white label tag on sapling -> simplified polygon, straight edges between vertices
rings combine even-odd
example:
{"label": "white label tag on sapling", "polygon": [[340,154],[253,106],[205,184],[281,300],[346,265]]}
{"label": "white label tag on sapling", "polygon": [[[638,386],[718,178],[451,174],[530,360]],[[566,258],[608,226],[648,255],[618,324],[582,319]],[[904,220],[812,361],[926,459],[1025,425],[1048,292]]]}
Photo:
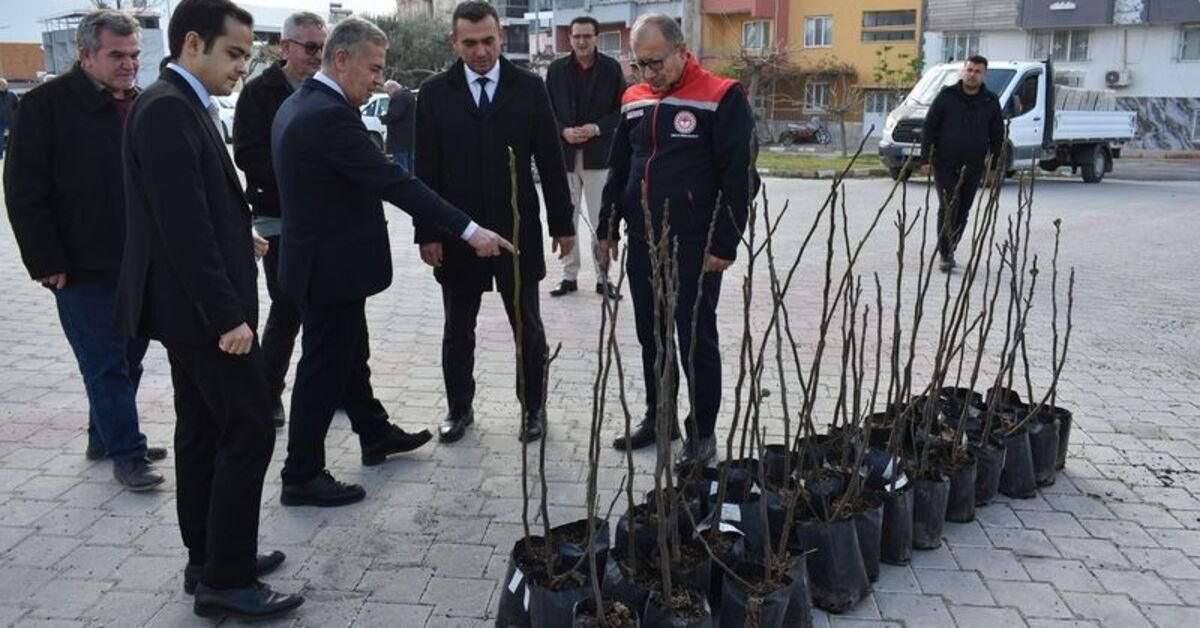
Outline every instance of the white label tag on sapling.
{"label": "white label tag on sapling", "polygon": [[523,572],[517,567],[514,572],[513,576],[508,586],[511,593],[515,594],[523,578]]}

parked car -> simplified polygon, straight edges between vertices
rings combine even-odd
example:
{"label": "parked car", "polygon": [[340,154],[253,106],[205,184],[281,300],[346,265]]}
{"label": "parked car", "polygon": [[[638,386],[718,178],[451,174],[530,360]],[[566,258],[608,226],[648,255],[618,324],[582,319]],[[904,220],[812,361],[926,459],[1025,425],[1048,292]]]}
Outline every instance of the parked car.
{"label": "parked car", "polygon": [[389,101],[389,95],[382,93],[372,95],[370,99],[361,109],[363,122],[369,133],[372,141],[381,151],[385,151],[387,132],[386,125],[381,122],[379,117],[387,112]]}
{"label": "parked car", "polygon": [[235,93],[228,96],[217,96],[213,97],[219,105],[219,115],[221,122],[221,129],[224,140],[227,144],[232,144],[232,131],[234,122],[237,94]]}
{"label": "parked car", "polygon": [[[1115,99],[1111,92],[1064,87],[1054,84],[1054,65],[1048,61],[997,61],[989,64],[985,79],[986,87],[998,96],[1008,127],[1007,174],[1036,165],[1049,172],[1066,165],[1079,172],[1086,183],[1097,183],[1112,169],[1113,160],[1120,157],[1122,146],[1137,135],[1137,116],[1135,112],[1115,110]],[[879,145],[880,158],[894,179],[907,178],[913,168],[926,163],[928,156],[921,154],[921,130],[929,107],[942,88],[957,81],[963,62],[936,65],[930,68],[897,108],[888,115]]]}

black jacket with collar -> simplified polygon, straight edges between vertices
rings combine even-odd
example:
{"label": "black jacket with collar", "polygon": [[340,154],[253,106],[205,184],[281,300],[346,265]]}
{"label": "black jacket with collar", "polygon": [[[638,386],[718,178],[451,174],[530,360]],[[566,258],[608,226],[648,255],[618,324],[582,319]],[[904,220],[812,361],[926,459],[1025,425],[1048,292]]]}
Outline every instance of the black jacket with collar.
{"label": "black jacket with collar", "polygon": [[121,263],[125,208],[121,163],[121,119],[110,95],[100,90],[77,64],[69,72],[29,92],[22,100],[16,126],[11,129],[10,150],[5,162],[4,181],[7,210],[26,268],[33,279],[66,272],[70,283],[116,277]]}
{"label": "black jacket with collar", "polygon": [[387,126],[387,136],[386,147],[388,152],[411,152],[413,148],[415,131],[414,127],[416,100],[413,94],[405,88],[399,88],[394,94],[389,97],[388,110],[380,117],[380,121]]}
{"label": "black jacket with collar", "polygon": [[560,139],[563,128],[595,123],[600,129],[600,134],[581,145],[573,145],[561,140],[567,169],[573,171],[576,161],[576,152],[583,149],[585,169],[605,169],[613,139],[613,134],[620,120],[621,101],[626,85],[620,62],[596,50],[594,64],[591,69],[583,97],[578,94],[578,78],[574,52],[567,56],[556,60],[549,66],[546,82],[556,117]]}
{"label": "black jacket with collar", "polygon": [[[520,217],[521,275],[524,281],[539,281],[545,274],[541,204],[532,176],[531,162],[536,160],[547,208],[547,219],[550,236],[574,236],[573,212],[558,133],[550,103],[542,78],[500,57],[500,79],[488,112],[480,112],[467,84],[464,65],[461,61],[422,84],[417,106],[415,173],[431,188],[472,217],[474,221],[513,241],[512,195],[508,148],[514,149],[516,167],[516,199]],[[416,220],[415,241],[420,244],[442,241],[444,258],[435,275],[442,284],[469,285],[489,290],[495,280],[505,284],[512,280],[512,257],[506,252],[494,258],[480,258],[459,238],[447,237],[426,222]]]}
{"label": "black jacket with collar", "polygon": [[233,131],[234,157],[237,165],[246,175],[246,195],[256,216],[280,217],[279,191],[272,163],[270,139],[273,120],[280,106],[294,92],[284,73],[282,60],[271,65],[259,76],[247,83],[238,98]]}
{"label": "black jacket with collar", "polygon": [[191,86],[176,71],[166,68],[135,102],[126,123],[123,151],[127,207],[126,243],[117,291],[116,315],[119,326],[130,335],[160,340],[166,344],[209,345],[242,323],[257,329],[257,269],[251,236],[251,216],[236,170],[220,133],[211,121]]}
{"label": "black jacket with collar", "polygon": [[976,95],[969,95],[964,92],[961,81],[943,88],[935,98],[926,115],[922,140],[922,154],[929,158],[931,147],[933,162],[959,167],[964,164],[971,170],[982,170],[985,158],[990,153],[994,157],[1000,155],[1004,144],[1004,121],[998,97],[984,85]]}

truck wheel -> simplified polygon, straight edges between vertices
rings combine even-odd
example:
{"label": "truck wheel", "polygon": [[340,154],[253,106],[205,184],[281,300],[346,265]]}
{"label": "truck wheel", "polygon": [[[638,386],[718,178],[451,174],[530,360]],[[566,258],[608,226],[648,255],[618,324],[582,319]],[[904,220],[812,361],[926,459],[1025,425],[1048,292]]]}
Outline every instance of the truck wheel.
{"label": "truck wheel", "polygon": [[1103,179],[1106,167],[1106,157],[1104,149],[1101,146],[1097,145],[1092,147],[1090,154],[1084,163],[1081,164],[1081,170],[1082,180],[1086,183],[1098,183]]}
{"label": "truck wheel", "polygon": [[888,170],[890,177],[895,181],[906,181],[911,177],[912,170],[904,167],[889,167]]}

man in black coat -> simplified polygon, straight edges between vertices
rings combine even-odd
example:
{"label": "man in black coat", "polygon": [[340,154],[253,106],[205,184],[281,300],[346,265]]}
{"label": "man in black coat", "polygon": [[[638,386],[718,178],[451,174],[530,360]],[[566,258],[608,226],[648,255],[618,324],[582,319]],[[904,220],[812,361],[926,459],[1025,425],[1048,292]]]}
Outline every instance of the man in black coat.
{"label": "man in black coat", "polygon": [[18,104],[18,97],[9,90],[9,85],[6,79],[0,77],[0,159],[4,159],[9,130],[13,125]]}
{"label": "man in black coat", "polygon": [[[573,203],[577,214],[581,211],[581,200],[586,202],[590,228],[594,228],[599,219],[602,192],[607,176],[607,160],[614,132],[620,119],[621,100],[625,87],[625,79],[619,63],[614,59],[597,51],[596,45],[599,23],[590,16],[578,16],[570,22],[572,53],[553,62],[549,67],[546,81],[561,138]],[[561,296],[577,291],[580,265],[580,246],[563,258],[563,278],[559,286],[549,292],[551,296]],[[596,281],[596,293],[619,299],[615,287],[608,280],[605,266],[597,251],[597,239],[592,237],[592,255]]]}
{"label": "man in black coat", "polygon": [[303,597],[277,594],[256,577],[283,561],[282,553],[256,555],[262,485],[274,444],[261,352],[253,332],[257,322],[257,273],[250,211],[219,129],[219,109],[212,97],[227,95],[246,72],[246,64],[252,45],[252,16],[227,0],[184,0],[176,6],[167,31],[172,60],[131,109],[125,132],[123,156],[127,204],[126,242],[117,292],[117,321],[128,334],[159,340],[167,350],[175,396],[178,522],[189,557],[183,588],[195,592],[194,611],[199,615],[231,614],[253,618],[277,615],[302,604]]}
{"label": "man in black coat", "polygon": [[997,96],[986,87],[984,80],[987,69],[987,59],[976,54],[963,63],[960,82],[942,89],[927,112],[922,138],[922,153],[928,158],[932,149],[932,168],[940,202],[938,217],[938,249],[942,260],[941,271],[948,272],[955,267],[954,252],[965,228],[977,189],[985,171],[985,158],[991,153],[994,168],[1003,173],[1004,126],[1002,113]]}
{"label": "man in black coat", "polygon": [[248,82],[238,98],[233,131],[234,159],[246,176],[246,195],[252,207],[255,231],[270,244],[263,260],[263,269],[271,302],[261,341],[269,395],[273,405],[272,417],[275,427],[282,427],[286,420],[282,399],[286,375],[301,322],[300,308],[280,290],[278,279],[281,220],[279,194],[271,157],[271,127],[277,110],[302,82],[320,70],[321,54],[327,36],[324,19],[312,12],[298,12],[285,19],[280,47],[283,59],[267,68],[261,75]]}
{"label": "man in black coat", "polygon": [[365,299],[386,289],[393,279],[390,246],[381,200],[387,200],[448,237],[461,239],[470,255],[494,256],[510,244],[437,196],[407,171],[390,161],[372,144],[358,110],[381,84],[388,40],[385,34],[369,21],[352,17],[339,22],[326,41],[322,69],[281,106],[272,129],[273,158],[280,185],[283,219],[280,281],[284,292],[301,305],[304,319],[303,345],[292,398],[292,415],[281,497],[283,505],[337,506],[361,500],[366,495],[361,486],[344,484],[334,479],[325,466],[324,440],[336,408],[343,408],[360,440],[363,465],[381,464],[388,455],[413,450],[432,438],[427,430],[411,435],[388,421],[388,414],[374,395],[370,381],[368,328],[365,313]]}
{"label": "man in black coat", "polygon": [[160,459],[167,454],[163,448],[147,448],[145,436],[140,432],[136,395],[148,342],[126,334],[113,324],[112,313],[124,237],[125,198],[121,168],[121,131],[137,92],[135,85],[140,49],[139,23],[125,13],[101,9],[85,16],[78,27],[79,63],[63,75],[33,90],[25,97],[4,176],[7,209],[29,276],[53,292],[61,324],[77,360],[89,402],[88,459],[112,458],[114,476],[131,490],[149,490],[162,483],[164,478],[147,464],[147,458]]}
{"label": "man in black coat", "polygon": [[393,160],[411,174],[413,165],[412,160],[414,141],[414,128],[416,100],[412,93],[397,82],[389,80],[385,85],[385,90],[389,96],[387,111],[379,119],[387,128],[386,150]]}
{"label": "man in black coat", "polygon": [[[545,275],[539,200],[532,178],[531,160],[535,158],[546,202],[552,249],[568,255],[575,245],[571,203],[553,112],[542,79],[499,56],[503,35],[495,8],[487,2],[471,1],[459,3],[453,12],[451,41],[461,58],[450,68],[423,83],[417,109],[416,174],[434,190],[469,214],[475,221],[518,243],[521,281],[520,299],[524,384],[518,391],[526,408],[519,437],[524,443],[539,439],[545,431],[543,369],[546,359],[546,341],[540,314],[538,283]],[[475,325],[483,293],[497,285],[515,332],[513,259],[506,254],[494,259],[480,259],[461,243],[434,230],[428,221],[415,220],[415,238],[424,261],[433,268],[442,289],[445,320],[442,351],[442,366],[450,411],[438,434],[442,442],[458,441],[473,421]],[[513,234],[513,195],[520,215],[520,233]],[[509,147],[515,158],[516,191],[511,189]]]}

